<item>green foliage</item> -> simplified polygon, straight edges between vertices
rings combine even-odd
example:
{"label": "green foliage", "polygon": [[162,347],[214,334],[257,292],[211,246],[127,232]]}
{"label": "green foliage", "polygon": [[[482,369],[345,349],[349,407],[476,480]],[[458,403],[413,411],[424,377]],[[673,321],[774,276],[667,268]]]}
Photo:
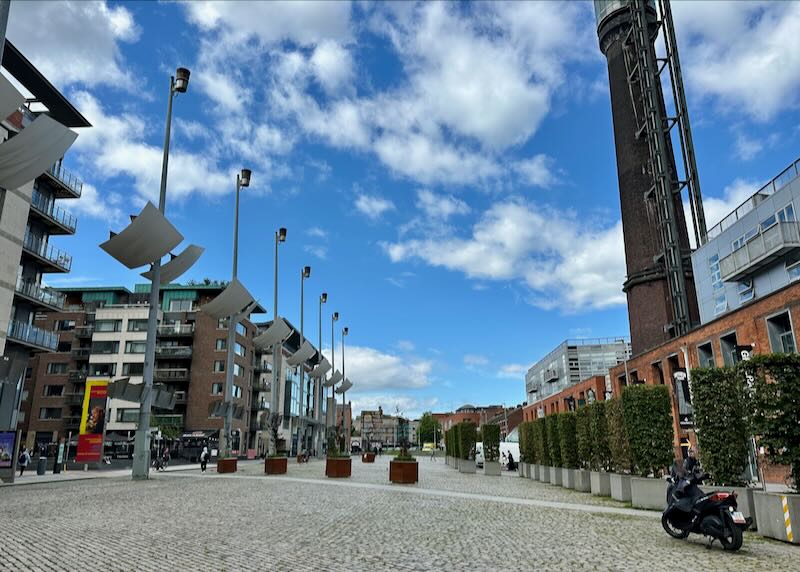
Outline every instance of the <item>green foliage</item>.
{"label": "green foliage", "polygon": [[[526,440],[526,452],[527,462],[531,464],[535,464],[539,462],[539,457],[537,453],[535,445],[534,426],[534,422],[527,422],[524,429]],[[520,429],[520,435],[522,435],[522,429]],[[520,451],[522,451],[522,447],[520,444]]]}
{"label": "green foliage", "polygon": [[442,429],[440,423],[435,419],[430,411],[424,413],[420,419],[418,429],[418,433],[421,443],[433,442],[435,443],[442,435]]}
{"label": "green foliage", "polygon": [[622,393],[622,405],[624,424],[630,447],[631,458],[636,471],[640,476],[657,475],[670,466],[673,460],[673,442],[674,436],[671,400],[668,387],[664,385],[633,385],[625,388]]}
{"label": "green foliage", "polygon": [[547,423],[545,418],[540,418],[535,421],[534,438],[537,459],[539,464],[546,466],[551,465],[551,458],[548,444]]}
{"label": "green foliage", "polygon": [[519,461],[522,463],[532,463],[532,461],[529,457],[527,453],[528,439],[528,435],[526,430],[529,422],[522,422],[518,427],[519,443],[520,457]]}
{"label": "green foliage", "polygon": [[618,473],[628,472],[632,472],[632,463],[629,443],[623,415],[623,409],[621,400],[617,398],[605,402],[605,412],[606,414],[608,442],[611,462],[611,468]]}
{"label": "green foliage", "polygon": [[559,414],[545,416],[545,423],[547,440],[547,444],[551,466],[556,467],[561,467],[561,449],[559,429]]}
{"label": "green foliage", "polygon": [[596,401],[588,407],[591,411],[590,418],[591,460],[591,466],[592,470],[599,470],[608,471],[611,467],[611,451],[609,446],[608,429],[608,424],[606,416],[606,402],[602,401]]}
{"label": "green foliage", "polygon": [[590,469],[592,462],[591,417],[592,409],[588,406],[583,406],[578,409],[576,413],[576,434],[577,456],[578,467],[585,469]]}
{"label": "green foliage", "polygon": [[473,422],[465,421],[457,425],[459,428],[459,450],[460,458],[466,460],[471,458],[474,459],[474,450],[476,439],[476,426]]}
{"label": "green foliage", "polygon": [[483,453],[485,461],[491,462],[498,461],[500,454],[500,426],[495,424],[490,424],[482,426],[482,435]]}
{"label": "green foliage", "polygon": [[560,441],[561,466],[568,469],[575,469],[578,465],[578,456],[576,436],[576,413],[569,411],[558,415],[558,429]]}
{"label": "green foliage", "polygon": [[694,418],[701,462],[703,467],[718,485],[743,485],[742,476],[746,468],[749,449],[751,403],[742,377],[738,371],[732,368],[704,368],[692,370],[691,375],[693,392],[692,399]]}
{"label": "green foliage", "polygon": [[747,362],[741,362],[737,367],[741,375],[741,383],[748,384],[752,381],[753,391],[754,426],[759,437],[760,442],[766,449],[772,460],[790,466],[793,485],[796,490],[800,487],[800,354],[773,354],[756,357]]}
{"label": "green foliage", "polygon": [[461,451],[461,424],[459,423],[453,427],[454,437],[454,447],[455,455],[458,459],[462,458]]}

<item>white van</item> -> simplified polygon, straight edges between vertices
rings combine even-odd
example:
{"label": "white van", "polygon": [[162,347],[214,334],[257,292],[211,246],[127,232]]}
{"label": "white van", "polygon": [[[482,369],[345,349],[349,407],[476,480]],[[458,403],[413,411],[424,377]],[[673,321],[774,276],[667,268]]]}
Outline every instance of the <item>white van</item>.
{"label": "white van", "polygon": [[[519,464],[519,443],[515,441],[510,441],[508,439],[500,443],[500,456],[499,460],[503,468],[506,468],[508,463],[509,454],[512,455],[515,463]],[[475,459],[476,467],[482,468],[484,464],[484,459],[482,442],[478,442],[475,447],[476,447]],[[516,436],[515,429],[509,437],[510,438]]]}

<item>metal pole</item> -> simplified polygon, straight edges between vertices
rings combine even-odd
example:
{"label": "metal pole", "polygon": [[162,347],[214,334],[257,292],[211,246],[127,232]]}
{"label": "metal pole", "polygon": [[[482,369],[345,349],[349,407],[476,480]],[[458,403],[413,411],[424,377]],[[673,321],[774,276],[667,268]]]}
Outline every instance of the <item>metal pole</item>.
{"label": "metal pole", "polygon": [[[132,478],[137,480],[149,478],[150,453],[150,417],[153,400],[152,392],[159,304],[160,278],[160,260],[155,260],[152,265],[152,277],[149,304],[146,349],[143,370],[143,400],[141,405],[138,424],[135,436],[134,455],[132,469]],[[166,193],[173,99],[175,94],[174,85],[174,77],[170,76],[170,81],[162,163],[159,203],[159,212],[164,213],[165,209]]]}
{"label": "metal pole", "polygon": [[[271,391],[270,415],[277,414],[279,407],[278,391],[279,392],[278,372],[280,360],[281,342],[276,342],[273,346],[273,357],[272,362],[273,375]],[[275,236],[274,271],[274,300],[273,304],[274,312],[274,316],[273,321],[277,321],[279,316],[278,311],[278,255],[279,233],[277,230]],[[276,444],[270,440],[271,454],[277,453]]]}
{"label": "metal pole", "polygon": [[[345,366],[345,335],[343,330],[342,335],[342,378],[343,376],[342,385],[346,384]],[[343,391],[342,394],[343,398],[342,411],[342,431],[344,437],[345,423],[344,419],[345,411],[345,399],[346,391]]]}
{"label": "metal pole", "polygon": [[0,0],[0,60],[1,62],[4,49],[8,21],[10,8],[10,0]]}
{"label": "metal pole", "polygon": [[[315,405],[315,414],[317,422],[316,429],[316,433],[315,448],[318,454],[321,449],[320,436],[319,416],[316,416],[316,411],[322,412],[322,401],[325,397],[322,383],[324,379],[324,376],[319,376],[315,382],[315,400],[320,400]],[[322,355],[322,308],[323,304],[322,295],[320,295],[319,302],[319,341],[318,350],[321,357]]]}
{"label": "metal pole", "polygon": [[[332,314],[331,323],[331,330],[332,336],[331,335],[332,344],[331,353],[332,375],[335,373],[335,334],[334,327],[335,323],[334,314]],[[336,423],[335,416],[336,403],[335,402],[335,387],[333,384],[331,387],[331,394],[333,401],[333,409],[331,418],[332,420],[331,427],[335,427]]]}
{"label": "metal pole", "polygon": [[[226,354],[226,375],[224,393],[224,401],[226,405],[223,433],[220,440],[220,458],[225,458],[230,456],[232,436],[233,408],[234,362],[234,353],[237,315],[229,315]],[[241,187],[239,174],[237,174],[235,194],[235,205],[233,249],[232,280],[237,278],[238,260],[238,232],[240,191]]]}
{"label": "metal pole", "polygon": [[[299,397],[297,433],[298,433],[298,454],[302,452],[304,437],[303,431],[304,397],[304,390],[305,378],[304,363],[299,364]],[[298,349],[302,348],[304,337],[304,268],[301,268],[301,294],[300,317],[300,339]]]}

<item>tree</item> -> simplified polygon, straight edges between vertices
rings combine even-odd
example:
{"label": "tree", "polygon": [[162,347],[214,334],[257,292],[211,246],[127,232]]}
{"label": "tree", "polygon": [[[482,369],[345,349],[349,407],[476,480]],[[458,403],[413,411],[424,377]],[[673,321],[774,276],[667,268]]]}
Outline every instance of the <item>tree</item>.
{"label": "tree", "polygon": [[418,432],[421,443],[432,442],[436,443],[442,436],[442,429],[440,423],[435,419],[430,411],[423,413],[419,423]]}

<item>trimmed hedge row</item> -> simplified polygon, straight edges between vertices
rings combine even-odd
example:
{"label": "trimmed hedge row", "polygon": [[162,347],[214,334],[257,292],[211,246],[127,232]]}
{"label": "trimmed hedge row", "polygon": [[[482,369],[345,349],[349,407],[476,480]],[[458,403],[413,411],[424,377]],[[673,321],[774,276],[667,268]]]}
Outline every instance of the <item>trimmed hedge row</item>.
{"label": "trimmed hedge row", "polygon": [[482,439],[484,460],[487,462],[493,462],[498,461],[500,454],[500,426],[496,424],[490,424],[482,426]]}

